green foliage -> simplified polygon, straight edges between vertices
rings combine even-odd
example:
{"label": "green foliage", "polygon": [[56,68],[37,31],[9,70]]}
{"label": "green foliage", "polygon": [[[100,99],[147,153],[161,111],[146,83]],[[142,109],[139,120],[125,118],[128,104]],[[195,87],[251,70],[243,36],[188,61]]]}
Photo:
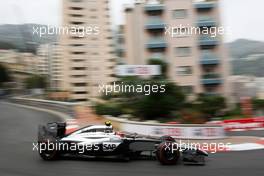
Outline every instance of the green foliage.
{"label": "green foliage", "polygon": [[216,116],[223,111],[226,107],[226,101],[224,97],[219,96],[215,96],[199,95],[198,99],[196,101],[197,104],[196,105],[197,110],[203,113],[208,118],[210,118]]}
{"label": "green foliage", "polygon": [[[146,95],[141,93],[124,93],[120,96],[123,98],[123,106],[124,108],[132,110],[133,115],[137,117],[140,117],[146,119],[151,119],[166,118],[171,117],[172,112],[181,108],[185,102],[185,96],[182,92],[180,87],[177,86],[173,83],[165,81],[167,80],[159,79],[161,80],[144,80],[134,82],[130,82],[130,84],[138,83],[141,82],[142,86],[147,85],[151,87],[155,86],[154,85],[158,87],[158,91],[156,92],[151,92],[150,95]],[[163,85],[165,89],[165,92],[162,92],[160,87]],[[134,80],[135,81],[135,78],[133,78]]]}
{"label": "green foliage", "polygon": [[31,89],[40,88],[44,89],[47,88],[47,81],[46,77],[37,75],[32,75],[34,76],[28,77],[25,81],[25,85],[27,89]]}
{"label": "green foliage", "polygon": [[95,106],[95,110],[97,114],[102,115],[106,115],[119,116],[119,115],[123,114],[123,113],[120,107],[116,104],[111,103],[111,104],[109,103],[105,103],[107,104],[98,104]]}
{"label": "green foliage", "polygon": [[259,110],[264,109],[264,100],[262,99],[254,99],[253,102],[253,106],[255,110]]}
{"label": "green foliage", "polygon": [[153,59],[155,58],[151,59],[148,61],[149,66],[150,65],[160,65],[161,69],[161,76],[158,77],[161,77],[166,78],[167,76],[167,70],[168,68],[167,63],[159,59]]}
{"label": "green foliage", "polygon": [[[96,106],[96,112],[99,114],[119,115],[122,113],[129,113],[138,118],[151,119],[159,119],[174,118],[175,111],[179,111],[183,106],[185,102],[185,96],[180,87],[171,82],[166,79],[167,69],[167,64],[161,60],[155,59],[150,59],[148,64],[155,65],[160,65],[162,74],[161,76],[155,76],[149,79],[145,79],[133,76],[125,77],[121,77],[119,81],[115,84],[124,85],[131,85],[134,87],[141,87],[145,91],[123,91],[106,96],[105,95],[101,98],[108,101],[115,100],[120,103],[120,106],[116,106],[107,104],[101,104]],[[147,94],[145,93],[147,89]],[[155,91],[153,91],[154,89],[155,86]]]}
{"label": "green foliage", "polygon": [[8,71],[6,67],[2,65],[0,65],[0,86],[4,83],[10,81],[10,77]]}

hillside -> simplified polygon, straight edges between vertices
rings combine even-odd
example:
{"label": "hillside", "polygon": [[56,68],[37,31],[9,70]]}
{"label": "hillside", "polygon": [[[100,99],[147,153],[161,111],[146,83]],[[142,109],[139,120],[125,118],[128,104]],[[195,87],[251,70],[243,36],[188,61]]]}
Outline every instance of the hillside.
{"label": "hillside", "polygon": [[228,43],[229,53],[230,51],[230,56],[233,58],[244,58],[250,55],[255,54],[264,54],[264,42],[249,40],[243,39],[239,39],[235,41],[234,42]]}
{"label": "hillside", "polygon": [[29,52],[35,53],[37,47],[41,44],[49,43],[51,42],[55,42],[57,37],[56,35],[47,35],[40,37],[38,36],[40,35],[33,35],[33,27],[39,27],[44,26],[46,25],[32,24],[27,24],[15,25],[8,24],[4,25],[0,25],[0,49],[17,49],[18,51]]}
{"label": "hillside", "polygon": [[238,75],[250,75],[260,77],[264,77],[264,42],[248,40],[242,39],[240,39],[228,44],[228,46],[231,58],[232,58],[232,62],[233,74]]}

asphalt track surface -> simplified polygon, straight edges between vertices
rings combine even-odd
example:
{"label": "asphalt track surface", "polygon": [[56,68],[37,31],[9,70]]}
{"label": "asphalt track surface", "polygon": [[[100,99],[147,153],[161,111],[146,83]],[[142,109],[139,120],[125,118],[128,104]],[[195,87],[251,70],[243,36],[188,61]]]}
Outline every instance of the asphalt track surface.
{"label": "asphalt track surface", "polygon": [[[259,150],[243,152],[234,152],[218,153],[210,155],[205,166],[185,166],[181,164],[173,166],[162,166],[157,161],[153,160],[148,161],[144,160],[125,162],[109,160],[62,160],[49,162],[41,160],[37,153],[32,151],[33,146],[32,142],[36,141],[37,129],[38,124],[59,120],[58,118],[52,115],[46,113],[18,107],[8,104],[4,102],[0,102],[0,176],[56,176],[60,175],[67,176],[95,176],[99,175],[114,176],[137,176],[142,175],[146,176],[159,175],[177,175],[186,176],[191,175],[200,176],[230,176],[264,176],[264,150]],[[263,133],[263,131],[259,131],[259,133]]]}

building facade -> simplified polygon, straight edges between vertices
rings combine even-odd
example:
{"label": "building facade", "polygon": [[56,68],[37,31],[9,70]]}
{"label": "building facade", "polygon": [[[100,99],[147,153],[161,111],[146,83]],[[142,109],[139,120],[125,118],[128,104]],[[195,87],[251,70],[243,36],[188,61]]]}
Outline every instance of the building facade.
{"label": "building facade", "polygon": [[57,43],[47,43],[49,44],[44,44],[39,46],[37,50],[37,70],[39,75],[41,75],[46,76],[48,80],[49,86],[52,90],[62,90],[61,86],[62,84],[62,59],[62,55],[61,46]]}
{"label": "building facade", "polygon": [[13,88],[16,89],[20,90],[25,88],[24,84],[26,79],[29,77],[38,73],[38,69],[37,64],[38,66],[38,61],[37,56],[31,53],[21,53],[14,50],[0,50],[0,64],[4,65],[8,70],[10,74],[11,80],[13,83]]}
{"label": "building facade", "polygon": [[169,79],[177,83],[178,85],[183,87],[185,92],[191,96],[196,94],[203,93],[210,95],[223,95],[229,98],[230,92],[230,88],[227,79],[229,72],[229,63],[223,43],[222,35],[213,36],[205,31],[216,30],[217,27],[221,27],[219,12],[218,1],[216,0],[194,2],[193,0],[154,0],[142,1],[138,0],[133,6],[127,6],[125,9],[125,18],[126,22],[125,29],[125,50],[126,54],[125,59],[127,64],[147,64],[149,59],[160,59],[165,61],[168,65],[168,73]]}
{"label": "building facade", "polygon": [[239,103],[242,98],[252,98],[264,99],[264,78],[262,77],[258,77],[243,75],[234,75],[229,77],[229,81],[231,82],[232,96],[234,100],[235,103]]}
{"label": "building facade", "polygon": [[64,35],[61,35],[60,42],[62,53],[63,53],[62,58],[62,79],[61,86],[64,91],[69,91],[71,95],[71,99],[78,101],[85,101],[96,98],[100,96],[99,87],[100,84],[108,84],[115,80],[114,76],[115,54],[112,38],[112,34],[109,11],[109,0],[63,0],[63,27],[65,28],[78,29],[74,32],[68,33]]}

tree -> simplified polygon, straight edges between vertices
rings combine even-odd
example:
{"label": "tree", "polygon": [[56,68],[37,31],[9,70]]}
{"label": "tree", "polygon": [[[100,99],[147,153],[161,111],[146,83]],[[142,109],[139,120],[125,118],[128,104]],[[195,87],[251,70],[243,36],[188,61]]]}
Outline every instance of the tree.
{"label": "tree", "polygon": [[167,63],[159,59],[156,59],[152,58],[154,59],[149,59],[148,64],[151,65],[160,65],[161,69],[161,77],[166,78],[167,78],[167,70],[168,66],[167,68]]}
{"label": "tree", "polygon": [[215,116],[221,112],[226,108],[226,101],[224,97],[219,96],[215,96],[199,95],[198,99],[196,101],[197,104],[196,107],[200,112],[204,113],[207,117],[207,118],[211,118],[211,117]]}
{"label": "tree", "polygon": [[10,81],[10,77],[8,71],[6,67],[0,64],[0,86],[4,83]]}
{"label": "tree", "polygon": [[[166,82],[168,83],[165,83],[165,89],[166,89],[164,93],[159,92],[157,93],[152,93],[148,96],[144,96],[140,99],[138,101],[134,110],[135,110],[135,115],[143,117],[145,119],[169,118],[171,117],[173,111],[175,111],[180,110],[183,106],[185,102],[185,95],[182,93],[181,88],[170,82]],[[158,83],[159,86],[162,83]]]}
{"label": "tree", "polygon": [[264,109],[264,99],[253,99],[253,106],[255,110],[259,110]]}
{"label": "tree", "polygon": [[37,75],[32,75],[34,76],[28,77],[25,81],[25,85],[27,89],[31,89],[40,88],[45,89],[47,86],[47,81],[46,77]]}

